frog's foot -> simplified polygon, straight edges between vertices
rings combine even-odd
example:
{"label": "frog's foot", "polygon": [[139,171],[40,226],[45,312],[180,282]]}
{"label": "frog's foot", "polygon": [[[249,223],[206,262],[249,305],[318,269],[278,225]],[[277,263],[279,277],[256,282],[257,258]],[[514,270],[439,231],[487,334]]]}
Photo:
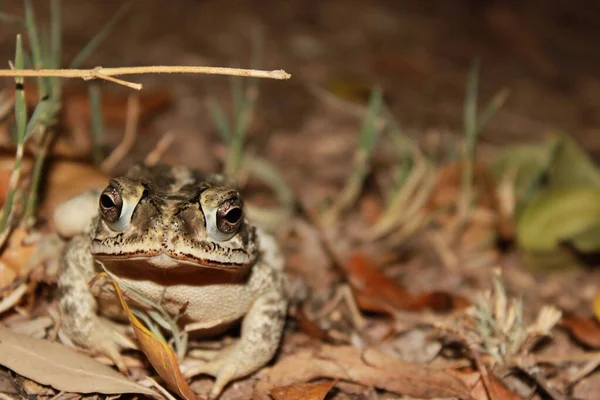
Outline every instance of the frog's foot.
{"label": "frog's foot", "polygon": [[122,349],[136,349],[135,344],[126,335],[116,323],[100,317],[94,316],[90,322],[91,329],[87,330],[77,331],[63,328],[63,332],[76,344],[95,353],[107,356],[122,373],[127,372],[127,368],[121,354]]}
{"label": "frog's foot", "polygon": [[271,292],[256,300],[243,320],[241,337],[238,342],[222,350],[215,359],[207,362],[193,361],[184,365],[184,376],[189,377],[200,374],[206,374],[217,377],[209,395],[210,400],[218,397],[226,385],[233,380],[249,375],[265,365],[271,360],[278,347],[285,319],[287,303],[280,293]]}

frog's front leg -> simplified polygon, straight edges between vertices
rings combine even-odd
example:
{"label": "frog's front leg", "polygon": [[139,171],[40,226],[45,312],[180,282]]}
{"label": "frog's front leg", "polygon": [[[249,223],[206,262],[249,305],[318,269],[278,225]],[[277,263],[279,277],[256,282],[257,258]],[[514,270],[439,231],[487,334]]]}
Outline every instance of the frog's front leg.
{"label": "frog's front leg", "polygon": [[110,322],[101,318],[97,314],[98,308],[97,301],[88,287],[88,282],[95,274],[94,261],[89,251],[89,236],[81,235],[72,239],[67,245],[61,258],[61,270],[58,281],[59,295],[59,306],[61,313],[61,330],[76,344],[108,356],[121,371],[125,371],[126,367],[120,355],[120,349],[132,347],[132,342],[114,328]]}
{"label": "frog's front leg", "polygon": [[278,291],[272,291],[265,294],[255,300],[243,321],[240,340],[229,347],[222,350],[214,360],[207,362],[196,362],[189,364],[184,374],[189,377],[203,373],[215,376],[216,380],[211,390],[209,398],[217,398],[226,385],[233,380],[250,374],[267,364],[271,359],[277,350],[285,321],[287,302],[283,294]]}

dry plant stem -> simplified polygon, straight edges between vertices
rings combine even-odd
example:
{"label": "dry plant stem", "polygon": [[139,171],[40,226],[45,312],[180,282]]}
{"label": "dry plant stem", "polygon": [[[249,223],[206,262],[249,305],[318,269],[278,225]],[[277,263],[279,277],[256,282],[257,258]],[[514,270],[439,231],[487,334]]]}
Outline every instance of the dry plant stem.
{"label": "dry plant stem", "polygon": [[144,165],[151,166],[156,165],[160,160],[173,142],[175,135],[173,131],[169,131],[164,134],[151,152],[145,157],[144,161]]}
{"label": "dry plant stem", "polygon": [[572,376],[571,380],[570,385],[573,385],[581,380],[594,371],[600,364],[600,354],[596,353],[595,357],[589,360]]}
{"label": "dry plant stem", "polygon": [[[19,143],[17,147],[14,166],[10,176],[8,188],[9,188],[8,192],[13,194],[16,190],[20,181],[22,169],[21,167],[21,163],[24,153],[24,147],[23,143]],[[14,208],[12,207],[7,210],[3,208],[10,206],[7,200],[2,208],[2,219],[3,225],[0,229],[3,231],[0,235],[0,249],[4,246],[5,242],[12,231],[11,222],[14,212]]]}
{"label": "dry plant stem", "polygon": [[366,319],[362,316],[354,295],[349,285],[345,284],[337,288],[333,298],[326,303],[319,311],[313,314],[307,311],[307,314],[311,320],[316,320],[322,318],[334,311],[340,303],[345,302],[349,309],[354,327],[360,330],[366,325]]}
{"label": "dry plant stem", "polygon": [[45,131],[42,137],[42,142],[35,160],[31,181],[32,182],[30,188],[23,217],[23,221],[27,227],[31,227],[35,222],[35,213],[38,200],[39,187],[41,180],[43,170],[44,162],[48,154],[50,145],[53,141],[55,130]]}
{"label": "dry plant stem", "polygon": [[85,80],[102,79],[124,85],[137,90],[141,90],[143,85],[114,78],[114,76],[138,74],[160,74],[169,73],[210,74],[274,79],[283,80],[289,79],[292,76],[283,70],[275,70],[271,71],[247,69],[220,67],[194,66],[139,66],[135,67],[124,67],[110,68],[96,67],[92,69],[21,69],[17,71],[8,69],[0,70],[0,76],[13,77],[48,77],[71,78],[81,78]]}
{"label": "dry plant stem", "polygon": [[537,367],[535,366],[529,368],[519,368],[534,380],[542,389],[549,396],[554,400],[568,400],[566,396],[561,393],[548,382],[546,378],[542,375]]}
{"label": "dry plant stem", "polygon": [[101,164],[101,170],[108,173],[129,153],[135,142],[137,134],[137,130],[140,114],[140,103],[139,96],[133,94],[128,97],[126,123],[123,140],[120,143],[114,150]]}
{"label": "dry plant stem", "polygon": [[416,193],[427,173],[427,163],[423,158],[419,158],[416,163],[414,168],[406,182],[400,191],[396,194],[383,214],[372,228],[369,234],[371,239],[376,239],[386,234],[399,224],[399,220],[405,215],[406,206]]}
{"label": "dry plant stem", "polygon": [[495,387],[492,383],[489,378],[489,374],[484,362],[483,361],[479,352],[475,348],[471,348],[470,351],[477,368],[480,374],[483,384],[488,395],[490,400],[501,400],[496,392]]}

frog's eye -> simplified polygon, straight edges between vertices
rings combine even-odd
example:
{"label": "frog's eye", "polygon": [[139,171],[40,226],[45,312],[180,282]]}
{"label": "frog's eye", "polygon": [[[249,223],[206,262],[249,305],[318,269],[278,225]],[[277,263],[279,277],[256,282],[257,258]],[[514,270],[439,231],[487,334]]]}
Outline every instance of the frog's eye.
{"label": "frog's eye", "polygon": [[232,200],[227,201],[220,206],[217,210],[216,219],[217,227],[222,233],[229,234],[235,233],[238,229],[241,223],[243,214],[242,210],[242,206],[240,200],[236,198]]}
{"label": "frog's eye", "polygon": [[129,201],[123,198],[120,192],[116,187],[110,185],[101,193],[99,200],[99,211],[100,215],[110,228],[120,232],[124,230],[128,223],[129,223],[135,208],[135,202]]}
{"label": "frog's eye", "polygon": [[213,214],[207,216],[207,229],[210,235],[214,240],[225,241],[231,238],[238,231],[243,219],[242,201],[236,197],[222,203],[215,209]]}
{"label": "frog's eye", "polygon": [[123,200],[120,193],[116,188],[112,186],[108,186],[102,193],[99,200],[99,211],[102,218],[107,222],[112,224],[118,221],[122,211],[123,205]]}

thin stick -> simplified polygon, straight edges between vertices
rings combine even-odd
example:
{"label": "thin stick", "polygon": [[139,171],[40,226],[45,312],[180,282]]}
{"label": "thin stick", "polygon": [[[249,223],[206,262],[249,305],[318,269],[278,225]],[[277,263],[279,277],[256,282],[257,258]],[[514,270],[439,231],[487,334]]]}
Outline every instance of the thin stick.
{"label": "thin stick", "polygon": [[154,149],[147,155],[143,163],[148,166],[152,166],[158,163],[168,148],[169,148],[175,137],[174,131],[169,131],[164,134],[156,145]]}
{"label": "thin stick", "polygon": [[113,76],[121,75],[142,74],[180,73],[201,74],[209,74],[265,78],[284,80],[288,79],[292,76],[283,70],[275,70],[271,71],[220,67],[194,66],[148,66],[105,68],[99,66],[92,69],[24,69],[16,71],[8,69],[0,70],[0,76],[15,77],[49,77],[72,78],[81,78],[85,80],[98,79],[102,79],[107,80],[130,87],[137,90],[142,88],[141,84],[133,83],[114,78]]}
{"label": "thin stick", "polygon": [[140,113],[140,104],[139,95],[135,94],[128,96],[126,124],[123,138],[121,142],[105,160],[101,164],[101,170],[105,172],[110,172],[129,152],[135,143]]}

